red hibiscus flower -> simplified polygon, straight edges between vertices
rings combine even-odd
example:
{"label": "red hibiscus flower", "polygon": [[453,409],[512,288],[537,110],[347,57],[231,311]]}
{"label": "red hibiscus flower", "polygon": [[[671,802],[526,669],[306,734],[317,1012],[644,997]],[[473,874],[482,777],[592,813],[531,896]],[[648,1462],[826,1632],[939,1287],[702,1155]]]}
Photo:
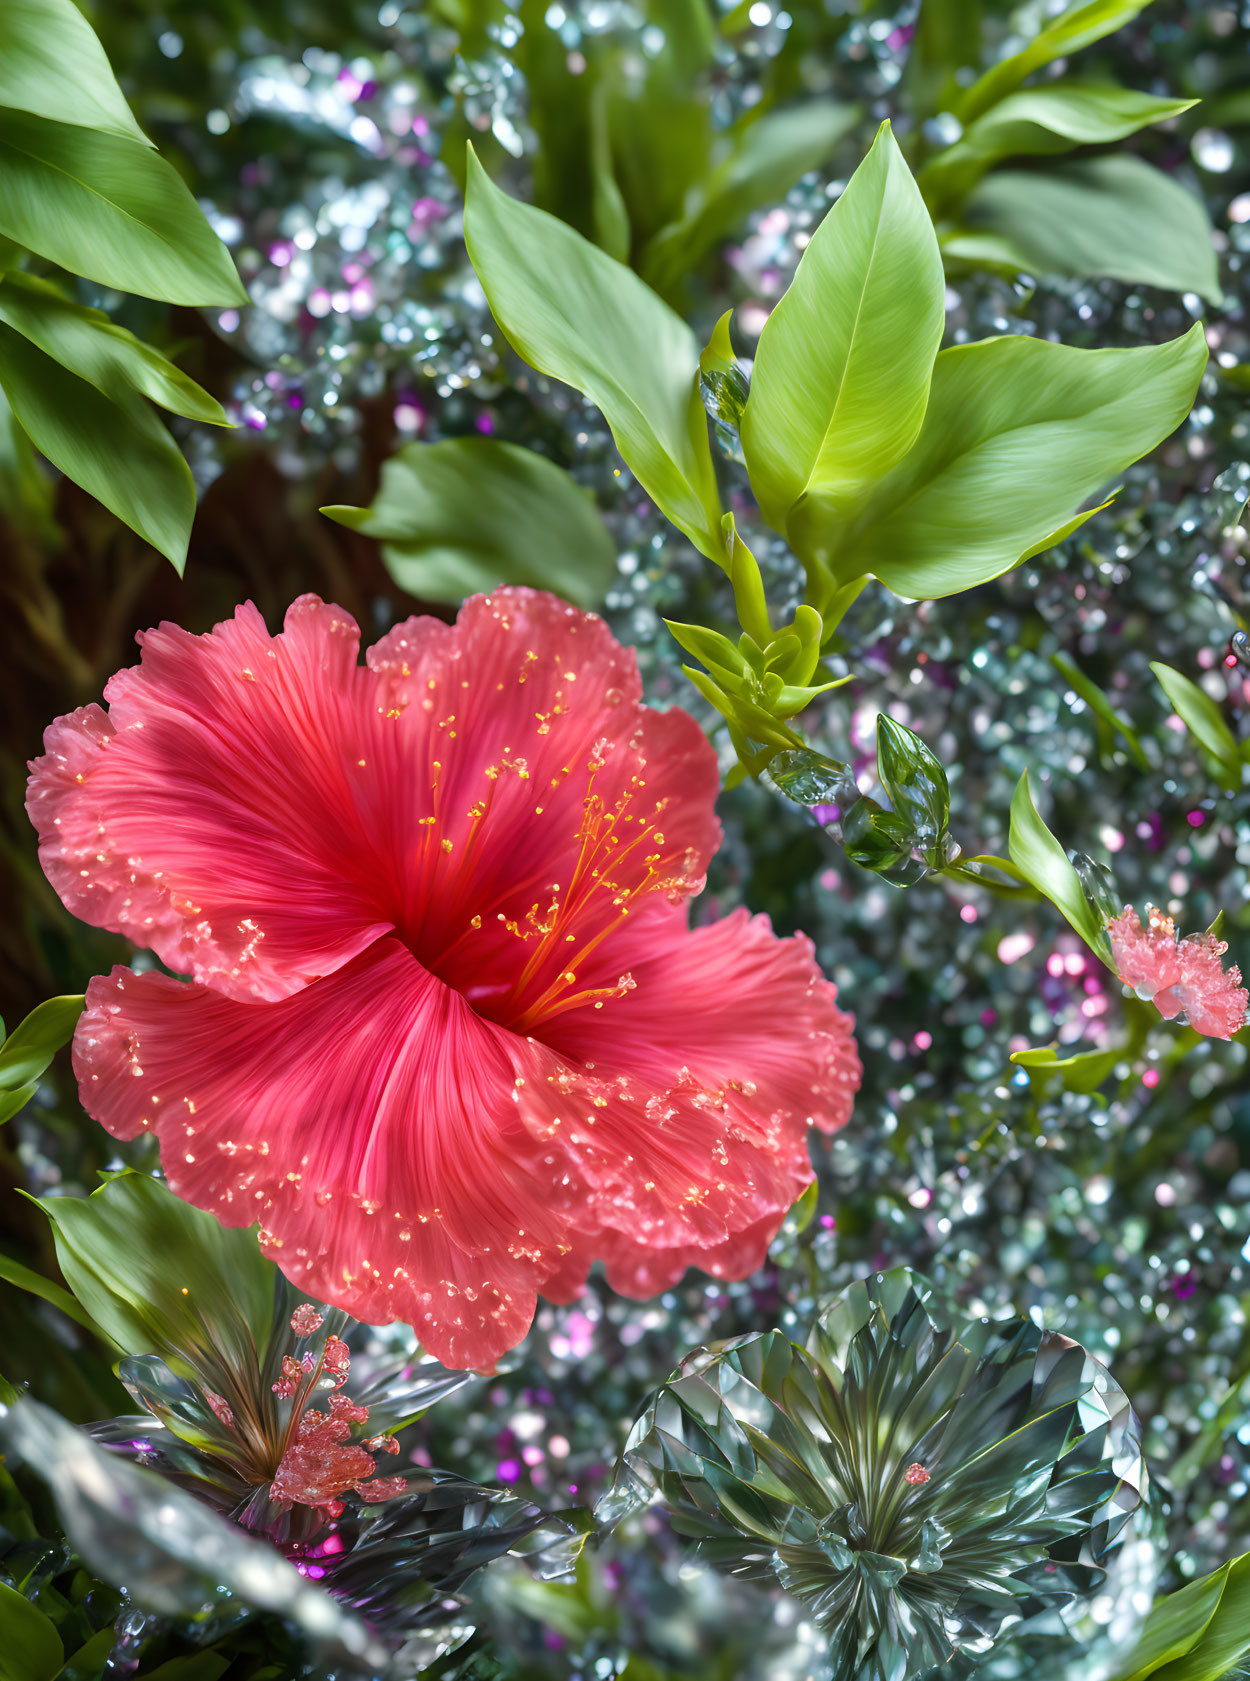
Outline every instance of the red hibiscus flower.
{"label": "red hibiscus flower", "polygon": [[1224,970],[1221,960],[1228,947],[1208,932],[1178,938],[1173,919],[1148,905],[1145,927],[1131,906],[1107,923],[1115,967],[1120,980],[1145,1001],[1152,1001],[1165,1020],[1183,1016],[1200,1035],[1228,1039],[1246,1023],[1248,996],[1236,964]]}
{"label": "red hibiscus flower", "polygon": [[233,1227],[259,1221],[263,1248],[299,1286],[369,1322],[405,1320],[446,1364],[486,1367],[527,1332],[537,1299],[573,1300],[597,1257],[615,1289],[640,1297],[671,1285],[692,1262],[723,1278],[747,1275],[810,1175],[805,1131],[844,1123],[860,1073],[850,1026],[802,935],[784,941],[743,911],[691,931],[685,914],[718,841],[716,756],[688,714],[644,707],[634,658],[599,620],[538,592],[511,588],[467,603],[454,627],[426,617],[397,626],[358,663],[358,628],[342,610],[303,596],[272,638],[252,605],[201,637],[167,624],[141,637],[142,663],[110,680],[105,699],[51,725],[27,800],[47,875],[71,911],[151,949],[185,980],[120,968],[92,982],[73,1050],[85,1107],[119,1138],[155,1131],[171,1188]]}

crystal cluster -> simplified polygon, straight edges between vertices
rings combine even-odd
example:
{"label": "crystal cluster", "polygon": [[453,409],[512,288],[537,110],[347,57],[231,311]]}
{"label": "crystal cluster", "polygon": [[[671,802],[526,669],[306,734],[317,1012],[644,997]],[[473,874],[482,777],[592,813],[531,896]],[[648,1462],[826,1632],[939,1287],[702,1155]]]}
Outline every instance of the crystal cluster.
{"label": "crystal cluster", "polygon": [[773,1577],[806,1606],[826,1640],[835,1681],[904,1681],[988,1652],[1005,1630],[1059,1613],[1057,1633],[1077,1634],[1077,1607],[1105,1589],[1121,1555],[1142,1575],[1142,1504],[1148,1488],[1138,1421],[1118,1384],[1072,1340],[1020,1320],[964,1319],[915,1274],[899,1269],[857,1283],[819,1315],[802,1348],[777,1331],[716,1343],[691,1355],[634,1426],[625,1448],[621,1480],[600,1508],[611,1519],[651,1496],[671,1512],[674,1529],[718,1568],[752,1579]]}

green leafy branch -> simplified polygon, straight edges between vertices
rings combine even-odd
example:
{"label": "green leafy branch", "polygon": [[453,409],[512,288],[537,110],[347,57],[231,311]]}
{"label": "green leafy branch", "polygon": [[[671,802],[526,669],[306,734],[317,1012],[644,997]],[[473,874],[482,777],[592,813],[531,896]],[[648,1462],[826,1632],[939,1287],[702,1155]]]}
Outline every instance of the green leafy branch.
{"label": "green leafy branch", "polygon": [[195,487],[188,465],[148,403],[203,423],[229,425],[220,404],[156,351],[26,269],[33,259],[111,288],[173,303],[234,306],[248,301],[228,254],[173,167],[155,153],[130,112],[98,40],[73,0],[8,0],[0,13],[0,391],[29,444],[182,569],[195,507]]}

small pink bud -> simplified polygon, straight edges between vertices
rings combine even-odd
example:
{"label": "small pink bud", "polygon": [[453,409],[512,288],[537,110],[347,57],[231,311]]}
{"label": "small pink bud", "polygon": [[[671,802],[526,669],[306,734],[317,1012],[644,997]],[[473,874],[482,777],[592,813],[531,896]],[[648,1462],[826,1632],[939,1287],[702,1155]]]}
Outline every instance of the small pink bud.
{"label": "small pink bud", "polygon": [[296,1308],[290,1319],[290,1329],[301,1337],[311,1335],[321,1327],[324,1322],[324,1316],[311,1303],[303,1303]]}
{"label": "small pink bud", "polygon": [[213,1413],[224,1426],[233,1426],[233,1413],[231,1408],[224,1398],[213,1392],[204,1390],[204,1397]]}
{"label": "small pink bud", "polygon": [[922,1464],[915,1462],[910,1465],[904,1473],[904,1481],[910,1485],[921,1485],[930,1481],[930,1472]]}

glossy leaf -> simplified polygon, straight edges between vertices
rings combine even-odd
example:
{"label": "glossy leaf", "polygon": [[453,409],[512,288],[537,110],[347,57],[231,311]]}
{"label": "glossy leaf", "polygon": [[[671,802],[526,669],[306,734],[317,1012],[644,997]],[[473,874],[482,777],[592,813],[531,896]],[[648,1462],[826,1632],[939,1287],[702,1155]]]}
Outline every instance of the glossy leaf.
{"label": "glossy leaf", "polygon": [[1250,1652],[1250,1554],[1243,1554],[1202,1578],[1158,1599],[1151,1608],[1138,1641],[1114,1667],[1107,1681],[1222,1681]]}
{"label": "glossy leaf", "polygon": [[802,105],[763,114],[734,135],[728,155],[689,191],[682,218],[661,229],[647,244],[638,264],[641,274],[660,291],[669,291],[682,276],[694,269],[711,247],[743,224],[751,211],[780,202],[799,178],[823,163],[839,139],[850,130],[859,115],[855,107],[826,100],[814,100]]}
{"label": "glossy leaf", "polygon": [[63,1645],[52,1620],[14,1587],[0,1582],[0,1681],[51,1681],[64,1662]]}
{"label": "glossy leaf", "polygon": [[1190,679],[1162,662],[1151,662],[1150,668],[1162,688],[1172,708],[1198,742],[1217,764],[1222,781],[1231,789],[1239,788],[1241,779],[1241,761],[1239,745],[1216,702]]}
{"label": "glossy leaf", "polygon": [[956,105],[956,113],[965,125],[1005,97],[1035,71],[1061,57],[1068,57],[1131,22],[1151,4],[1151,0],[1079,0],[1037,34],[1022,50],[991,67],[967,91]]}
{"label": "glossy leaf", "polygon": [[58,1258],[68,1286],[95,1322],[128,1354],[158,1354],[179,1375],[194,1378],[218,1349],[240,1367],[263,1356],[273,1328],[274,1266],[261,1255],[253,1228],[224,1228],[215,1217],[179,1200],[164,1185],[140,1173],[128,1171],[114,1176],[85,1199],[72,1197],[36,1198],[53,1223]]}
{"label": "glossy leaf", "polygon": [[247,303],[247,298],[227,252],[173,167],[140,142],[18,111],[0,109],[0,233],[59,266],[105,285],[164,301],[197,305]]}
{"label": "glossy leaf", "polygon": [[742,442],[753,490],[765,519],[806,551],[794,530],[797,515],[806,528],[812,507],[825,511],[846,508],[905,455],[920,431],[945,315],[942,262],[927,210],[887,123],[883,125],[868,155],[805,249],[790,287],[771,314],[760,337],[742,423]]}
{"label": "glossy leaf", "polygon": [[924,425],[912,451],[875,489],[854,521],[825,528],[821,551],[840,579],[871,573],[897,593],[917,599],[947,595],[997,576],[1078,526],[1086,516],[1073,510],[1172,432],[1188,414],[1206,362],[1206,343],[1200,324],[1187,334],[1162,345],[1129,349],[1083,350],[1016,335],[946,349],[938,356]]}
{"label": "glossy leaf", "polygon": [[230,424],[219,402],[163,356],[121,327],[114,325],[102,311],[87,308],[67,298],[48,282],[14,271],[0,280],[0,320],[73,373],[95,385],[103,394],[123,403],[136,392],[171,412],[211,424]]}
{"label": "glossy leaf", "polygon": [[962,229],[942,242],[945,257],[968,262],[985,262],[1041,274],[1102,277],[1183,292],[1193,292],[1213,303],[1221,297],[1210,223],[1201,200],[1168,175],[1132,155],[1117,153],[1053,165],[1044,172],[996,170],[973,193],[962,214]]}
{"label": "glossy leaf", "polygon": [[1038,813],[1032,799],[1027,771],[1019,780],[1011,805],[1009,848],[1010,859],[1033,886],[1058,908],[1078,934],[1097,952],[1106,946],[1105,930],[1087,901],[1075,868]]}
{"label": "glossy leaf", "polygon": [[69,124],[105,131],[148,145],[116,81],[101,44],[74,0],[5,0],[0,10],[0,107],[23,110]]}
{"label": "glossy leaf", "polygon": [[584,607],[599,604],[615,572],[615,548],[591,497],[566,472],[533,451],[485,438],[463,438],[405,446],[383,466],[380,491],[369,508],[329,507],[322,510],[329,518],[382,542],[384,563],[398,584],[412,596],[451,603],[506,582],[549,589]]}
{"label": "glossy leaf", "polygon": [[1108,144],[1191,109],[1198,102],[1156,97],[1110,83],[1061,82],[1018,90],[996,105],[966,129],[958,141],[934,158],[921,174],[921,183],[927,192],[936,188],[946,197],[955,192],[966,192],[990,166],[1006,158],[1066,152],[1078,146]]}
{"label": "glossy leaf", "polygon": [[196,501],[194,480],[173,439],[142,398],[133,394],[116,401],[65,368],[12,329],[0,323],[0,386],[24,431],[42,454],[162,553],[182,572]]}
{"label": "glossy leaf", "polygon": [[70,1039],[83,1006],[83,995],[69,995],[48,1000],[36,1007],[5,1040],[0,1049],[0,1123],[8,1119],[34,1095],[38,1080],[58,1050]]}
{"label": "glossy leaf", "polygon": [[474,154],[470,153],[465,218],[465,242],[493,313],[513,348],[541,372],[572,385],[600,406],[625,461],[657,505],[705,555],[722,561],[721,511],[698,381],[699,347],[685,323],[632,272],[550,215],[512,199],[492,183]]}
{"label": "glossy leaf", "polygon": [[741,419],[749,388],[746,373],[736,359],[729,328],[732,311],[726,311],[719,319],[699,359],[699,386],[704,406],[712,423],[717,446],[728,458],[745,465],[740,439]]}
{"label": "glossy leaf", "polygon": [[924,741],[914,732],[882,712],[877,719],[878,774],[896,813],[907,822],[913,845],[926,850],[938,847],[948,828],[950,803],[949,786],[945,769]]}

